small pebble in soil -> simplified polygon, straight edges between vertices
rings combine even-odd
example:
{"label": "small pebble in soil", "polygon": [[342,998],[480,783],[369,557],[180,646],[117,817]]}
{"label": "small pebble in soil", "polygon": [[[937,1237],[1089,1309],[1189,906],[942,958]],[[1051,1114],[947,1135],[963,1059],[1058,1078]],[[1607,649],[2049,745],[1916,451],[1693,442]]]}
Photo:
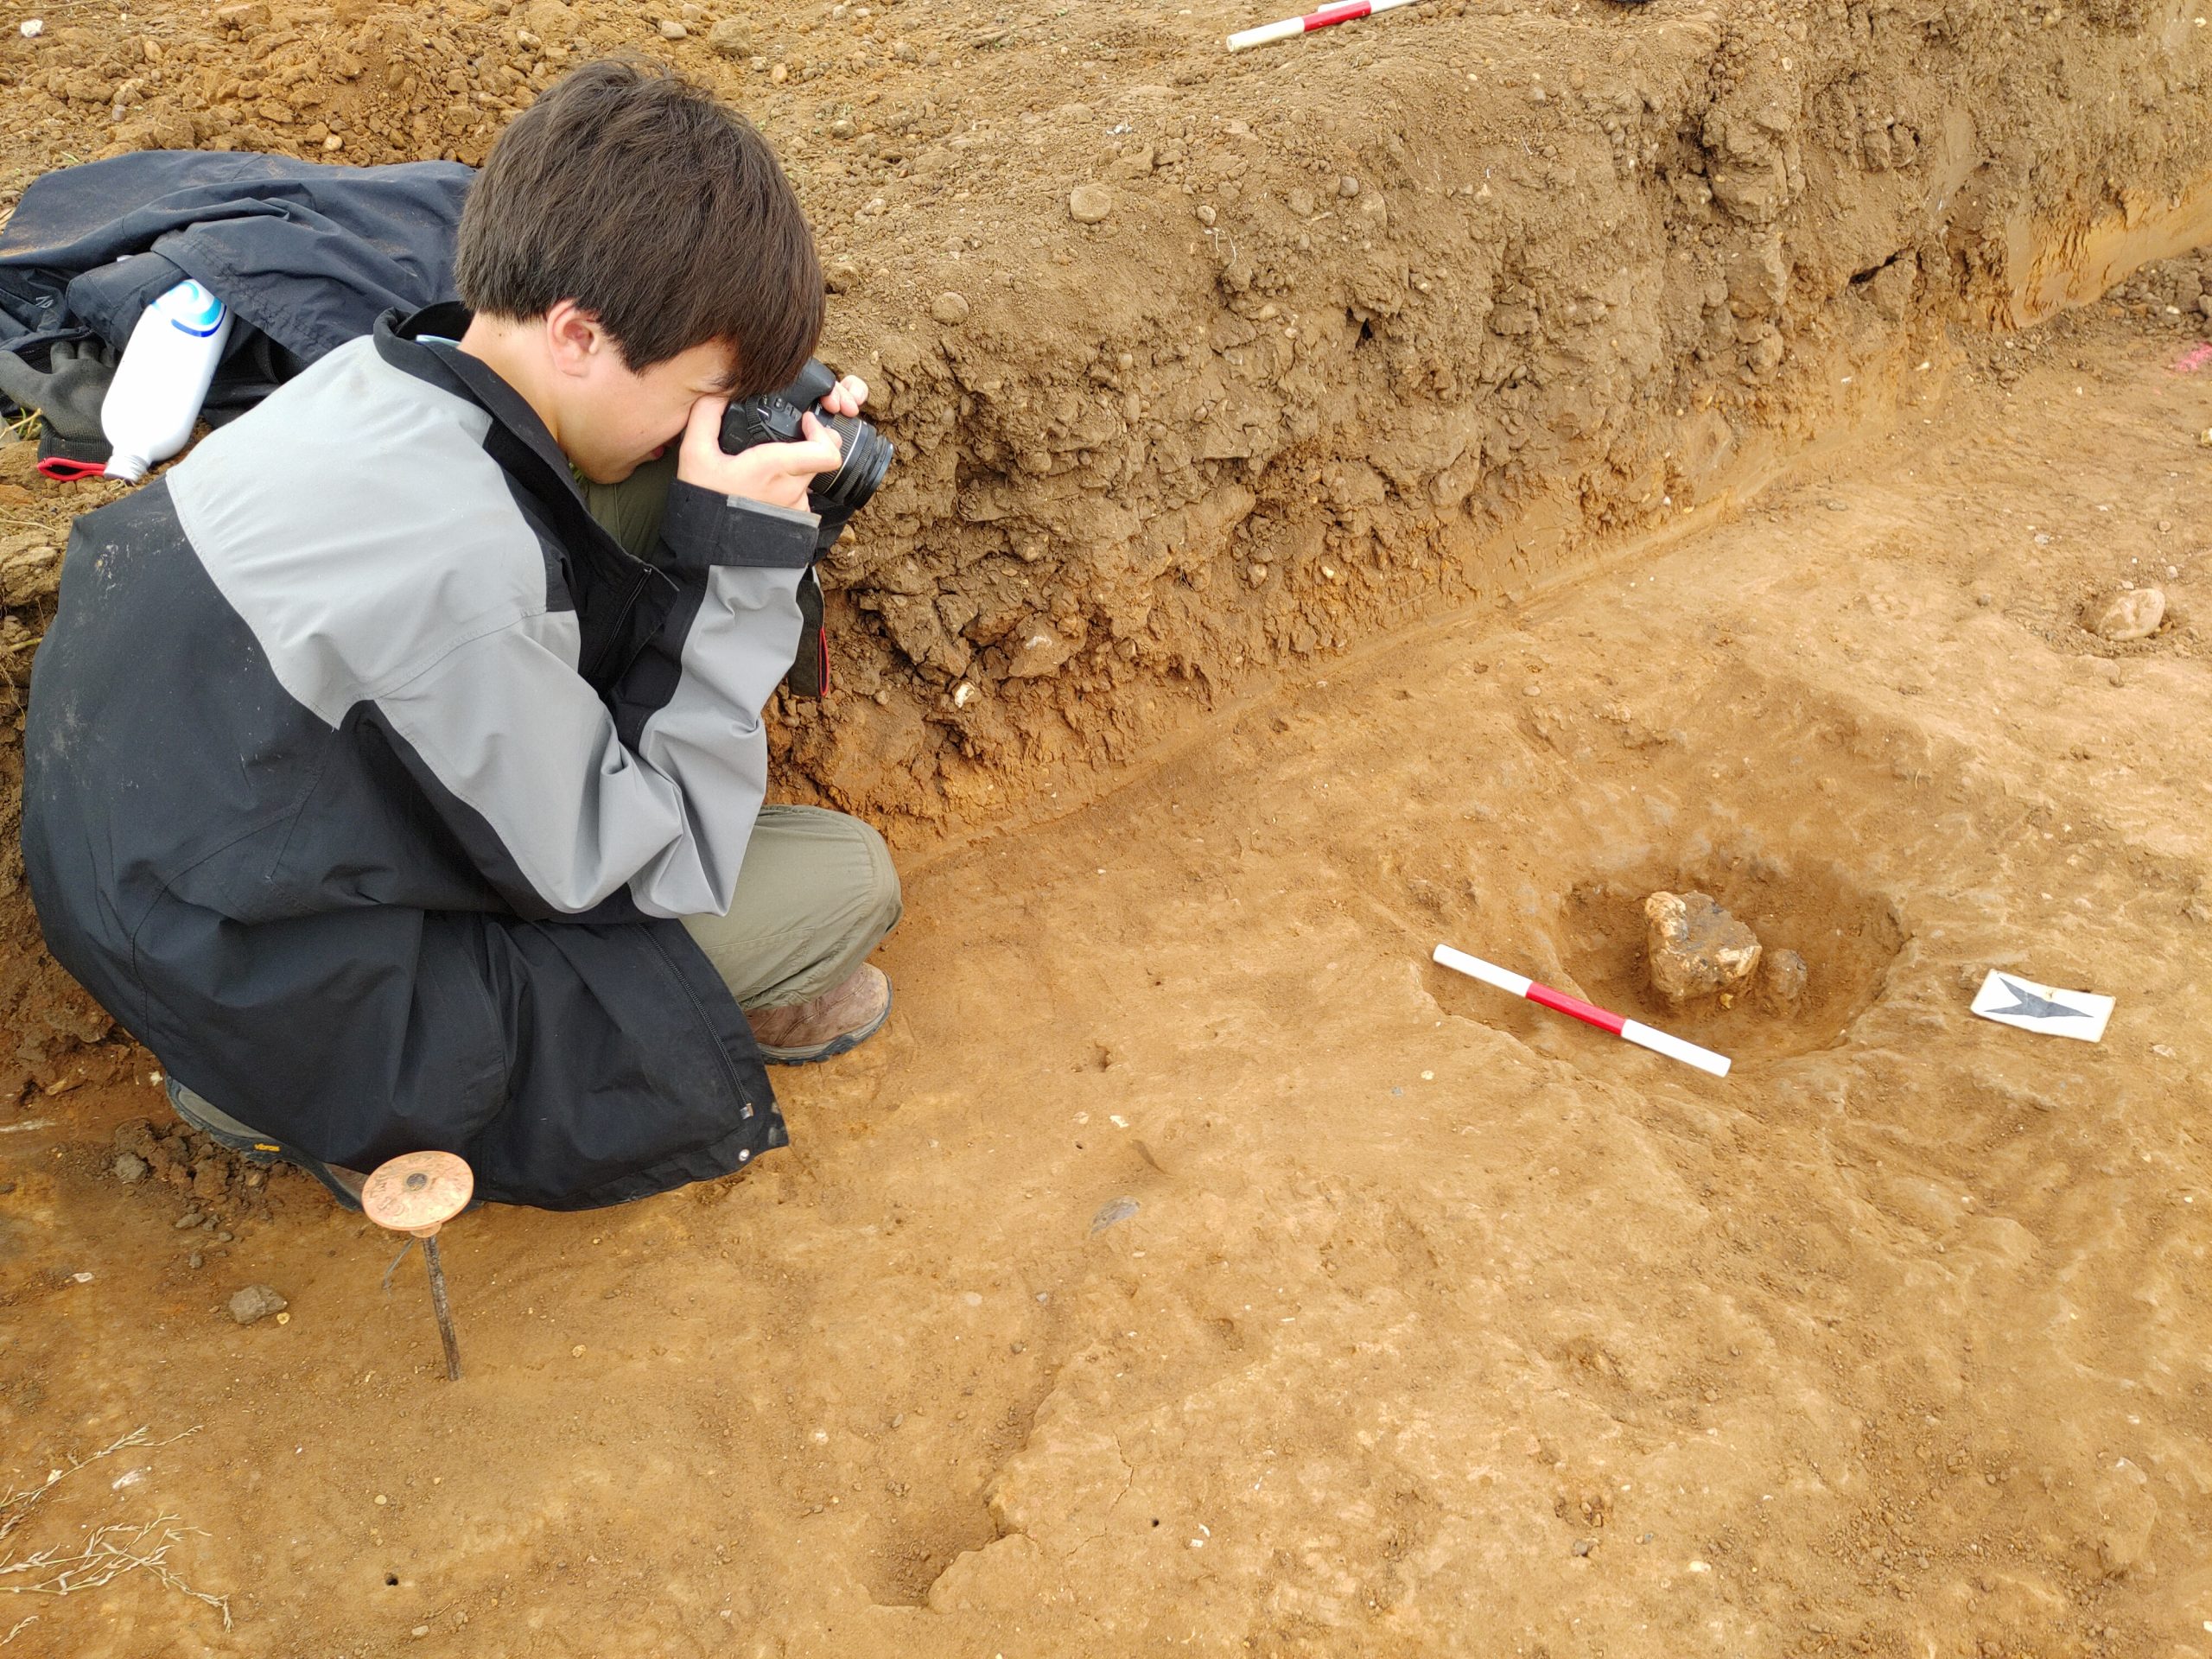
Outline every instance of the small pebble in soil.
{"label": "small pebble in soil", "polygon": [[200,1226],[206,1218],[201,1211],[195,1209],[187,1211],[172,1224],[175,1230],[181,1231]]}
{"label": "small pebble in soil", "polygon": [[1140,1205],[1132,1198],[1124,1196],[1111,1200],[1098,1211],[1091,1222],[1090,1231],[1095,1235],[1138,1213]]}
{"label": "small pebble in soil", "polygon": [[2094,623],[2094,632],[2105,639],[2123,642],[2145,638],[2156,632],[2164,618],[2165,599],[2162,590],[2152,586],[2117,594],[2109,601]]}
{"label": "small pebble in soil", "polygon": [[149,1168],[143,1160],[128,1152],[118,1154],[112,1166],[116,1178],[128,1185],[143,1179]]}
{"label": "small pebble in soil", "polygon": [[948,327],[957,327],[966,320],[970,313],[969,304],[965,296],[955,290],[947,290],[938,295],[931,304],[931,316],[940,324]]}
{"label": "small pebble in soil", "polygon": [[1707,895],[1694,892],[1682,895],[1662,891],[1651,893],[1643,906],[1647,924],[1647,960],[1651,984],[1669,1001],[1676,1003],[1716,993],[1734,991],[1748,982],[1758,965],[1762,947],[1754,934]]}
{"label": "small pebble in soil", "polygon": [[19,32],[25,39],[35,39],[42,34],[44,27],[42,20],[35,18],[23,21],[19,26]]}
{"label": "small pebble in soil", "polygon": [[1593,1543],[1591,1540],[1585,1539],[1576,1541],[1572,1547],[1572,1554],[1578,1558],[1586,1558],[1592,1552]]}
{"label": "small pebble in soil", "polygon": [[202,1268],[206,1263],[203,1253],[195,1249],[188,1255],[188,1266],[195,1270]]}
{"label": "small pebble in soil", "polygon": [[1110,192],[1103,186],[1088,184],[1076,187],[1066,198],[1069,215],[1076,223],[1096,224],[1104,221],[1113,210],[1113,199]]}
{"label": "small pebble in soil", "polygon": [[1338,181],[1338,193],[1341,198],[1350,199],[1357,196],[1361,188],[1359,179],[1351,175],[1342,175]]}
{"label": "small pebble in soil", "polygon": [[684,24],[673,19],[661,19],[658,26],[659,34],[663,39],[671,41],[682,41],[687,37],[689,31]]}
{"label": "small pebble in soil", "polygon": [[285,1310],[289,1305],[287,1300],[272,1287],[264,1283],[245,1287],[232,1295],[228,1305],[229,1314],[238,1325],[246,1325]]}

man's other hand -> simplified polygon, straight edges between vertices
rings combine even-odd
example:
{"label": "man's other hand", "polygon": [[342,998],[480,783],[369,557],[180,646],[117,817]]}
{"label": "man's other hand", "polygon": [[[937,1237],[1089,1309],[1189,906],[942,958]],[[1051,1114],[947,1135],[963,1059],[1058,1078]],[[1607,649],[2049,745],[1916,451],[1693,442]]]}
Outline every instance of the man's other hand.
{"label": "man's other hand", "polygon": [[821,402],[820,408],[830,414],[846,416],[857,416],[868,395],[868,389],[865,382],[854,376],[844,376]]}
{"label": "man's other hand", "polygon": [[[785,508],[807,509],[809,489],[817,475],[836,469],[842,460],[842,439],[809,411],[802,416],[803,442],[758,444],[733,455],[722,451],[718,435],[729,398],[707,396],[694,403],[680,445],[677,479],[702,488]],[[842,384],[825,404],[846,392]]]}

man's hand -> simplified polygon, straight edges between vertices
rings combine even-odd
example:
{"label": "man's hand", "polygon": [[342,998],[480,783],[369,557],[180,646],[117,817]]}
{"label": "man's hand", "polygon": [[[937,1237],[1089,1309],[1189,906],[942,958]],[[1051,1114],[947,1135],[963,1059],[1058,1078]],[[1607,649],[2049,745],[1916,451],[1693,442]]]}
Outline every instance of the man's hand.
{"label": "man's hand", "polygon": [[[817,474],[834,470],[842,461],[842,440],[810,411],[802,417],[803,442],[757,444],[733,456],[721,450],[718,432],[730,399],[707,396],[695,402],[680,445],[677,479],[704,489],[787,508],[807,509],[809,488]],[[833,407],[855,381],[847,381],[823,401]]]}
{"label": "man's hand", "polygon": [[845,375],[821,402],[821,408],[832,415],[856,417],[868,394],[867,384],[856,377]]}

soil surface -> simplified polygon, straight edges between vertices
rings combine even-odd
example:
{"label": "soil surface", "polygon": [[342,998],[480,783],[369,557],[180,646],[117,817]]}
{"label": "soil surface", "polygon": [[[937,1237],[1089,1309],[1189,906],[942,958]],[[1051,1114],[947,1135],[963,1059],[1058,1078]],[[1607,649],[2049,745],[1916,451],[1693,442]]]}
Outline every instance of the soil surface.
{"label": "soil surface", "polygon": [[[393,1247],[292,1172],[255,1179],[186,1143],[114,1043],[87,1048],[6,1123],[5,1482],[29,1489],[143,1425],[150,1440],[85,1463],[21,1516],[10,1548],[77,1551],[95,1526],[169,1517],[171,1586],[144,1571],[65,1600],[23,1599],[15,1651],[54,1655],[1276,1654],[2206,1655],[2212,1613],[2212,1324],[2201,1290],[2212,1223],[2202,1079],[2212,1066],[2212,852],[2203,765],[2212,551],[2201,519],[2212,377],[2158,306],[1979,346],[1918,410],[1571,582],[1443,617],[1232,708],[1092,804],[1041,828],[910,856],[908,919],[881,954],[901,999],[887,1031],[852,1057],[783,1079],[795,1145],[741,1178],[597,1215],[478,1211],[444,1238],[467,1377],[445,1382],[417,1260],[379,1289]],[[1656,887],[1709,893],[1808,971],[1795,1012],[1665,1007],[1641,985],[1642,899]],[[1733,1054],[1734,1074],[1714,1081],[1431,966],[1445,939]],[[1989,966],[2120,998],[2096,1047],[1978,1021],[1966,1006]],[[2082,623],[2126,583],[2162,588],[2168,619],[2149,639],[2111,645]],[[226,1304],[252,1282],[289,1299],[283,1319],[236,1325]]]}
{"label": "soil surface", "polygon": [[[880,957],[899,988],[888,1027],[853,1057],[779,1078],[795,1144],[741,1178],[593,1216],[477,1211],[442,1241],[467,1376],[444,1381],[421,1266],[297,1174],[251,1170],[178,1129],[139,1051],[44,956],[13,847],[17,744],[0,749],[0,1650],[33,1656],[1275,1655],[2212,1656],[2212,1316],[2205,1307],[2212,973],[2212,541],[2201,505],[2212,450],[2212,267],[2164,256],[2212,231],[2206,30],[2189,6],[1427,4],[1230,62],[1217,43],[1249,6],[712,8],[62,5],[0,36],[0,207],[41,170],[129,145],[200,143],[365,162],[482,154],[502,120],[578,56],[658,49],[741,100],[786,155],[830,256],[834,356],[869,375],[902,461],[831,570],[842,691],[778,715],[782,788],[869,812],[901,846],[909,915]],[[1670,1008],[1644,982],[1644,899],[1702,892],[1806,967],[1801,994]],[[0,446],[0,654],[19,689],[50,607],[67,518],[117,486],[48,485]],[[1734,1056],[1712,1080],[1431,965],[1441,939]],[[2007,1029],[1966,1012],[1990,967],[2120,998],[2097,1046]],[[2155,587],[2156,632],[2120,639],[2091,625]],[[241,1325],[232,1300],[260,1284],[286,1306]]]}

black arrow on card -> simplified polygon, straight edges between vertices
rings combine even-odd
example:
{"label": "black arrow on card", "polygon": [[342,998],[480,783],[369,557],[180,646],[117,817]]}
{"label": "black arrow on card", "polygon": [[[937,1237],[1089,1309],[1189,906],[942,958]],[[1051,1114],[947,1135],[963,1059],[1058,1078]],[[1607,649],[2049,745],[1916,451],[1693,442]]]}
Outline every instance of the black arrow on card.
{"label": "black arrow on card", "polygon": [[1991,1014],[2021,1016],[2037,1019],[2050,1019],[2062,1017],[2089,1017],[2088,1012],[2034,995],[1999,974],[1999,980],[2018,1000],[2012,1007],[1990,1009]]}

